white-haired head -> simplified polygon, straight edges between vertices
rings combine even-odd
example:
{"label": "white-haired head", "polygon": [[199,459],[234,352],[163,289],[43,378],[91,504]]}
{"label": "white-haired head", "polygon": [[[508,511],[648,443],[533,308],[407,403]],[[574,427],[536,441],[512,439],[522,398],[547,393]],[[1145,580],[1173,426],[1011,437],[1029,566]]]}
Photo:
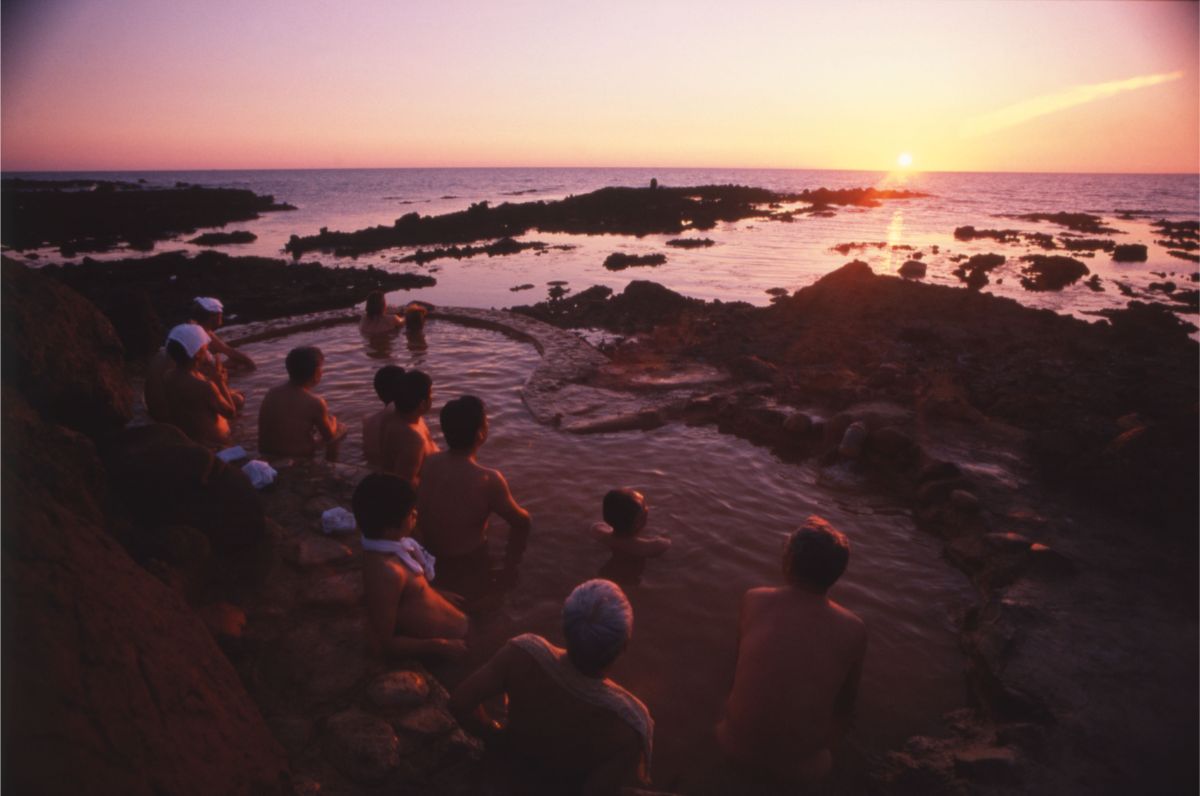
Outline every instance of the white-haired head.
{"label": "white-haired head", "polygon": [[563,611],[563,624],[569,658],[575,667],[586,674],[598,674],[613,662],[625,648],[633,630],[633,613],[630,603],[619,586],[609,580],[593,579],[578,585],[565,600]]}

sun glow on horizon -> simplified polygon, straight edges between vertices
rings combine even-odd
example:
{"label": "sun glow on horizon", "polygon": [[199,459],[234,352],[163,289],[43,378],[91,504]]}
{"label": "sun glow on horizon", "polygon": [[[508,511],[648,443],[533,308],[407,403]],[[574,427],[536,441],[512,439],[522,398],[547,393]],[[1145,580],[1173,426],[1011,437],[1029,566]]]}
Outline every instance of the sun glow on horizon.
{"label": "sun glow on horizon", "polygon": [[913,158],[911,154],[907,152],[902,152],[897,159],[897,166],[902,169],[907,169],[911,167],[913,162]]}

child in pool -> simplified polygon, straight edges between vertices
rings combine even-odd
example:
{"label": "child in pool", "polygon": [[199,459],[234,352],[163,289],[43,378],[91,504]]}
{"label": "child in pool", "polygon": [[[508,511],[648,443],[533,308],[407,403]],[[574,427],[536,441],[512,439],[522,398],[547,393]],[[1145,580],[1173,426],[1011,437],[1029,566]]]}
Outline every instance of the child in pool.
{"label": "child in pool", "polygon": [[604,497],[602,507],[604,521],[594,524],[591,528],[592,535],[604,544],[615,555],[642,558],[661,556],[671,545],[670,539],[663,536],[641,536],[648,519],[648,508],[644,496],[638,491],[628,488],[610,490]]}

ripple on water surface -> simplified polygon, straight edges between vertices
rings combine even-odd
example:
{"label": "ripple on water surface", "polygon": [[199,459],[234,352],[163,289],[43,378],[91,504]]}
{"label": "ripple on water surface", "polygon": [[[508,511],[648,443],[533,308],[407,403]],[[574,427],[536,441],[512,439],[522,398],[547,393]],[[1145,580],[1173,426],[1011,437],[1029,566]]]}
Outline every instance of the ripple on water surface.
{"label": "ripple on water surface", "polygon": [[[585,532],[599,518],[601,497],[610,488],[628,484],[644,491],[651,506],[648,531],[671,535],[674,545],[663,559],[649,561],[639,583],[626,586],[635,611],[636,636],[612,676],[646,700],[656,720],[655,780],[663,786],[701,790],[716,757],[711,731],[733,677],[739,600],[746,588],[780,583],[779,557],[786,534],[809,513],[820,513],[852,539],[851,566],[831,595],[866,620],[870,638],[851,756],[874,755],[916,733],[937,731],[941,713],[963,705],[962,667],[953,620],[970,596],[965,579],[941,560],[938,543],[917,531],[907,513],[875,497],[839,489],[836,496],[818,486],[815,468],[782,463],[767,451],[713,430],[674,424],[648,432],[576,436],[534,423],[521,402],[521,387],[539,359],[534,347],[493,332],[435,320],[428,325],[428,350],[410,351],[404,337],[368,344],[350,324],[247,345],[243,348],[260,363],[257,371],[236,377],[236,386],[247,393],[247,410],[236,432],[239,443],[254,449],[254,421],[264,391],[284,379],[283,358],[296,345],[318,345],[326,355],[324,377],[317,390],[351,431],[341,454],[345,462],[362,463],[361,418],[381,408],[371,385],[375,369],[389,363],[423,369],[433,377],[435,408],[461,393],[477,394],[486,401],[491,419],[489,439],[480,452],[481,463],[503,470],[516,497],[533,515],[534,527],[516,588],[508,594],[503,611],[483,629],[487,654],[506,634],[534,631],[560,643],[559,615],[562,599],[575,584],[598,574],[608,557]],[[440,443],[436,410],[426,419]]]}

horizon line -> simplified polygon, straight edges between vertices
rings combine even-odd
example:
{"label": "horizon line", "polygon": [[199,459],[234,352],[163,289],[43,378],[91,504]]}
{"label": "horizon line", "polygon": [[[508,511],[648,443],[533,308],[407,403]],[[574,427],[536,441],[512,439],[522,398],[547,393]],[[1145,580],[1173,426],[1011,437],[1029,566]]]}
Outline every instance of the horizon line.
{"label": "horizon line", "polygon": [[732,166],[612,166],[512,165],[498,166],[476,165],[458,166],[316,166],[294,167],[237,167],[105,168],[0,169],[0,176],[27,174],[125,174],[176,172],[199,173],[234,172],[350,171],[485,170],[561,170],[724,171],[789,171],[856,172],[878,174],[990,174],[1144,176],[1200,176],[1200,169],[1193,171],[1085,171],[945,169],[939,170],[812,167]]}

